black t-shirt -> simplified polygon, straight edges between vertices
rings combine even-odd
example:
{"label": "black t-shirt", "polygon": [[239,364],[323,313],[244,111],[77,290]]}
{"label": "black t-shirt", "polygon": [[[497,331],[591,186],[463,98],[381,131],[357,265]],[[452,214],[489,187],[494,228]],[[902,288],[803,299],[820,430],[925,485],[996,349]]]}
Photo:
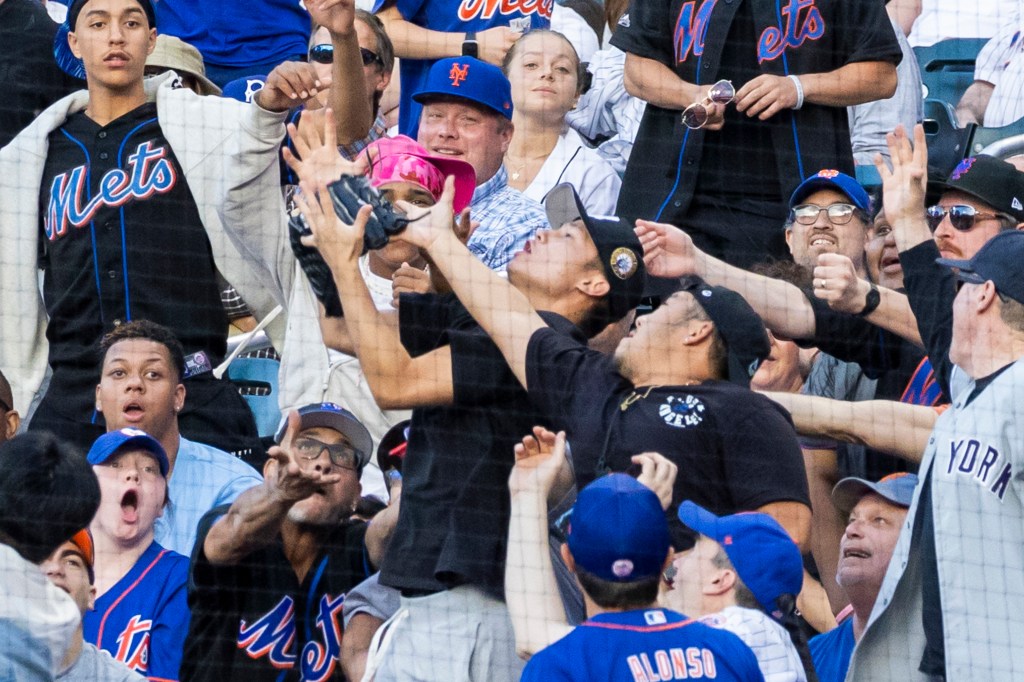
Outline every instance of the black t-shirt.
{"label": "black t-shirt", "polygon": [[[745,68],[755,59],[759,72],[781,76],[829,72],[850,63],[864,61],[900,62],[902,54],[881,0],[816,0],[807,3],[746,0],[727,2],[715,0],[633,0],[610,42],[626,52],[660,62],[686,82],[708,86],[720,79],[731,79],[738,90],[744,83],[726,68]],[[777,183],[780,196],[764,202],[760,215],[770,216],[803,179],[827,167],[853,174],[853,162],[846,109],[805,103],[801,110],[779,112],[767,126],[777,168],[765,185],[765,176],[754,177],[750,186],[736,180],[752,150],[740,145],[756,143],[756,139],[744,137],[740,127],[727,125],[720,131],[687,130],[680,120],[680,112],[648,104],[626,170],[617,213],[629,221],[639,217],[673,223],[681,222],[695,196],[698,179],[723,189],[759,194]],[[726,154],[717,170],[728,174],[722,179],[704,179],[702,147],[713,137],[719,137]],[[752,17],[752,28],[731,29],[743,5]],[[761,172],[753,163],[752,171]]]}
{"label": "black t-shirt", "polygon": [[659,452],[679,465],[669,520],[676,532],[682,528],[675,514],[679,502],[689,499],[719,515],[754,510],[771,502],[796,501],[810,506],[806,475],[796,434],[789,416],[781,407],[764,397],[729,382],[712,381],[686,386],[634,387],[618,373],[611,358],[549,329],[540,329],[531,336],[527,353],[527,375],[530,398],[568,434],[579,488],[608,471],[624,471],[631,467],[631,456],[646,451]]}
{"label": "black t-shirt", "polygon": [[57,27],[39,0],[6,0],[0,4],[0,92],[4,93],[0,101],[0,147],[5,146],[44,109],[72,91],[86,88],[85,82],[66,75],[57,66],[53,54],[53,45]]}
{"label": "black t-shirt", "polygon": [[226,505],[210,511],[201,519],[190,571],[188,602],[192,615],[181,670],[181,679],[250,682],[341,678],[342,606],[347,592],[371,574],[364,541],[367,525],[361,521],[340,525],[325,541],[301,585],[284,553],[280,538],[234,565],[213,566],[204,555],[203,546],[211,526],[230,508]]}
{"label": "black t-shirt", "polygon": [[43,289],[48,317],[49,363],[54,372],[48,393],[61,396],[50,405],[65,416],[84,423],[93,415],[93,390],[100,372],[95,348],[102,335],[126,320],[148,319],[171,328],[188,353],[205,350],[215,365],[225,353],[228,322],[219,295],[211,246],[183,171],[160,128],[154,103],[148,103],[101,127],[81,111],[49,135],[49,149],[40,188],[40,262],[45,271]]}
{"label": "black t-shirt", "polygon": [[[414,358],[448,344],[452,356],[454,399],[451,405],[414,409],[403,472],[402,503],[397,526],[381,567],[381,583],[410,593],[438,591],[469,582],[502,597],[510,504],[507,480],[514,462],[513,446],[538,425],[548,425],[550,420],[536,410],[496,346],[453,296],[402,295],[399,311],[402,342]],[[560,316],[543,313],[547,322],[558,327],[564,333],[579,333],[573,325]]]}

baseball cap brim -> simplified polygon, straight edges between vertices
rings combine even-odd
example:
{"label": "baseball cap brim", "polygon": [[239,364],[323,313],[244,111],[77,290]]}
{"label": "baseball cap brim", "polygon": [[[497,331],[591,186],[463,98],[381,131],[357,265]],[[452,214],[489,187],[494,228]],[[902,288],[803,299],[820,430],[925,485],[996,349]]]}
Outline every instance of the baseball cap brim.
{"label": "baseball cap brim", "polygon": [[811,194],[822,189],[830,189],[838,191],[848,198],[858,208],[864,211],[868,211],[870,206],[870,198],[866,191],[854,178],[844,174],[839,174],[832,177],[817,175],[810,177],[798,186],[791,196],[789,204],[791,209],[803,201]]}
{"label": "baseball cap brim", "polygon": [[128,448],[136,448],[144,450],[153,455],[159,465],[162,476],[167,477],[169,470],[169,460],[163,447],[156,439],[138,430],[133,434],[127,434],[122,430],[110,432],[101,436],[94,442],[87,455],[87,461],[92,465],[103,465],[112,457]]}
{"label": "baseball cap brim", "polygon": [[835,507],[845,513],[849,513],[865,495],[871,493],[876,494],[894,504],[905,508],[910,506],[917,480],[915,477],[893,485],[886,485],[885,479],[875,483],[856,477],[848,477],[839,481],[832,490],[831,497]]}
{"label": "baseball cap brim", "polygon": [[685,500],[680,504],[677,512],[679,520],[688,527],[700,534],[719,542],[721,541],[718,529],[719,517],[689,500]]}

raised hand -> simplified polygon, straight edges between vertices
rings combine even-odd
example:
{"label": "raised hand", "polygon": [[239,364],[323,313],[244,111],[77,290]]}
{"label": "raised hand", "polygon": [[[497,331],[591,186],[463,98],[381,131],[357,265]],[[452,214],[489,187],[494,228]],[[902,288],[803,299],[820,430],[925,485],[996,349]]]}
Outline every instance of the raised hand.
{"label": "raised hand", "polygon": [[350,35],[354,30],[355,4],[354,0],[306,0],[305,5],[311,16],[316,23],[326,28],[332,35]]}
{"label": "raised hand", "polygon": [[696,274],[700,274],[700,258],[703,254],[695,247],[691,238],[683,231],[671,225],[637,219],[635,231],[644,250],[644,261],[649,274],[658,277],[670,278]]}
{"label": "raised hand", "polygon": [[917,124],[914,128],[914,140],[912,145],[902,125],[898,126],[895,131],[886,135],[892,166],[891,170],[879,153],[875,158],[875,166],[882,180],[883,194],[883,204],[886,217],[895,228],[897,222],[903,219],[917,219],[924,220],[925,200],[928,177],[927,169],[928,159],[926,140],[922,124]]}
{"label": "raised hand", "polygon": [[428,208],[421,207],[402,201],[396,202],[395,206],[405,213],[409,221],[408,226],[400,233],[394,237],[418,247],[424,251],[428,251],[439,235],[453,232],[455,227],[453,205],[455,191],[453,176],[447,176],[445,183],[443,193],[435,205]]}
{"label": "raised hand", "polygon": [[296,411],[291,411],[288,416],[287,429],[280,445],[271,447],[267,457],[276,460],[277,466],[270,469],[264,483],[281,502],[293,504],[306,498],[326,486],[332,485],[341,480],[341,473],[325,473],[317,467],[303,467],[293,447],[294,440],[301,427],[301,419]]}
{"label": "raised hand", "polygon": [[677,465],[659,453],[653,452],[647,452],[632,456],[631,461],[641,466],[641,471],[636,480],[650,489],[656,494],[663,509],[667,510],[672,503],[674,486],[678,470]]}
{"label": "raised hand", "polygon": [[823,253],[818,256],[817,266],[813,269],[813,290],[816,297],[829,303],[830,307],[838,311],[851,314],[859,314],[864,308],[870,287],[869,283],[858,276],[851,260],[844,255],[833,253]]}
{"label": "raised hand", "polygon": [[256,101],[260,107],[269,111],[285,111],[296,107],[315,97],[320,91],[325,90],[332,84],[330,78],[323,79],[318,76],[313,64],[302,62],[284,62],[278,66],[268,75],[265,86],[256,93]]}
{"label": "raised hand", "polygon": [[515,464],[509,478],[509,489],[513,496],[522,492],[538,492],[548,496],[556,486],[556,482],[561,478],[572,477],[571,468],[565,455],[566,447],[565,432],[554,433],[540,426],[535,426],[532,434],[526,436],[514,446]]}
{"label": "raised hand", "polygon": [[294,153],[286,145],[282,150],[282,155],[286,163],[295,173],[299,179],[315,186],[326,185],[339,179],[342,174],[361,175],[365,173],[367,166],[365,159],[355,162],[349,162],[342,157],[337,146],[335,117],[332,109],[326,108],[322,117],[312,115],[313,112],[306,112],[300,117],[298,126],[288,123],[288,132],[296,151]]}
{"label": "raised hand", "polygon": [[477,34],[478,54],[480,59],[495,65],[501,66],[509,50],[522,35],[521,32],[513,31],[509,26],[499,26],[482,31]]}
{"label": "raised hand", "polygon": [[336,273],[346,267],[356,267],[362,251],[364,230],[373,207],[369,205],[363,206],[358,213],[354,224],[348,226],[338,218],[325,184],[315,185],[304,180],[300,185],[301,193],[295,195],[294,201],[311,229],[312,235],[303,238],[303,244],[317,248],[330,268]]}

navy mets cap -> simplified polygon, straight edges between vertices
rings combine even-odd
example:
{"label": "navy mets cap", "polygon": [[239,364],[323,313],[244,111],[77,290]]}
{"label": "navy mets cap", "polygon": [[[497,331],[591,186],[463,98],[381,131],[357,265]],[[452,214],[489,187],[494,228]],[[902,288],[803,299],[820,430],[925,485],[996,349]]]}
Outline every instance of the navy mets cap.
{"label": "navy mets cap", "polygon": [[699,277],[689,276],[681,279],[682,291],[690,292],[711,319],[726,347],[728,358],[728,381],[747,387],[763,360],[769,356],[771,347],[767,332],[762,320],[741,295],[724,287],[710,285]]}
{"label": "navy mets cap", "polygon": [[1021,270],[1021,263],[1024,263],[1024,231],[1010,230],[999,233],[984,244],[971,260],[943,259],[935,259],[938,264],[957,269],[956,276],[962,281],[974,284],[982,284],[987,281],[992,281],[998,292],[1024,305],[1024,274]]}
{"label": "navy mets cap", "polygon": [[428,104],[432,99],[453,97],[466,100],[483,106],[510,120],[513,112],[510,83],[499,67],[471,57],[456,57],[439,60],[430,68],[426,81],[421,89],[412,95],[412,99],[421,104]]}
{"label": "navy mets cap", "polygon": [[101,465],[106,463],[111,457],[127,448],[142,449],[152,454],[157,461],[162,475],[167,478],[169,470],[169,460],[163,447],[156,439],[139,429],[123,428],[103,434],[94,442],[87,455],[87,461],[93,465]]}
{"label": "navy mets cap", "polygon": [[589,484],[579,494],[570,516],[567,543],[576,564],[588,573],[602,580],[619,583],[633,582],[659,575],[667,559],[670,542],[668,523],[657,496],[648,488],[626,474],[612,473]]}
{"label": "navy mets cap", "polygon": [[854,477],[848,477],[841,480],[834,487],[831,494],[832,500],[837,509],[848,514],[864,496],[870,493],[876,494],[896,505],[906,508],[910,507],[918,481],[918,477],[911,473],[900,472],[889,475],[876,482],[871,482],[865,479]]}
{"label": "navy mets cap", "polygon": [[856,179],[840,171],[829,169],[823,169],[803,181],[792,194],[789,203],[791,209],[800,204],[809,196],[815,192],[824,189],[834,189],[848,197],[854,206],[866,212],[870,211],[870,198],[867,192]]}
{"label": "navy mets cap", "polygon": [[724,549],[739,577],[750,590],[765,611],[778,620],[783,614],[776,600],[783,595],[798,595],[803,583],[803,562],[799,548],[781,525],[771,515],[755,512],[743,512],[726,516],[718,516],[688,500],[679,505],[678,518],[688,527],[720,544]]}
{"label": "navy mets cap", "polygon": [[[65,22],[59,26],[54,38],[53,49],[54,57],[58,66],[67,74],[80,79],[86,79],[86,74],[82,60],[75,56],[68,43],[68,34],[75,31],[78,17],[89,0],[73,0],[69,5]],[[154,7],[151,0],[136,0],[146,16],[150,29],[157,27]]]}
{"label": "navy mets cap", "polygon": [[553,229],[557,229],[566,223],[581,220],[597,249],[603,272],[610,288],[606,297],[608,304],[607,324],[616,322],[639,305],[644,292],[646,277],[642,247],[633,229],[624,221],[616,217],[596,216],[588,215],[573,187],[567,183],[561,183],[550,190],[543,200],[549,223]]}
{"label": "navy mets cap", "polygon": [[[357,453],[357,465],[360,471],[369,461],[372,454],[372,438],[368,430],[354,414],[337,404],[324,402],[306,405],[297,410],[301,421],[300,430],[322,427],[335,430],[346,437]],[[275,442],[280,444],[287,429],[288,419],[287,414],[282,420],[275,435]]]}

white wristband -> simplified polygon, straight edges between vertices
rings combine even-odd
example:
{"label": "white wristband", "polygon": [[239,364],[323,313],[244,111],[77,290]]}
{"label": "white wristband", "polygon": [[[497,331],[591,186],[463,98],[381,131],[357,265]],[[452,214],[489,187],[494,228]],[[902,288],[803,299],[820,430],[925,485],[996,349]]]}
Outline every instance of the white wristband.
{"label": "white wristband", "polygon": [[802,108],[804,101],[804,93],[801,81],[797,75],[791,74],[787,76],[795,85],[797,93],[797,102],[791,109],[798,110]]}

